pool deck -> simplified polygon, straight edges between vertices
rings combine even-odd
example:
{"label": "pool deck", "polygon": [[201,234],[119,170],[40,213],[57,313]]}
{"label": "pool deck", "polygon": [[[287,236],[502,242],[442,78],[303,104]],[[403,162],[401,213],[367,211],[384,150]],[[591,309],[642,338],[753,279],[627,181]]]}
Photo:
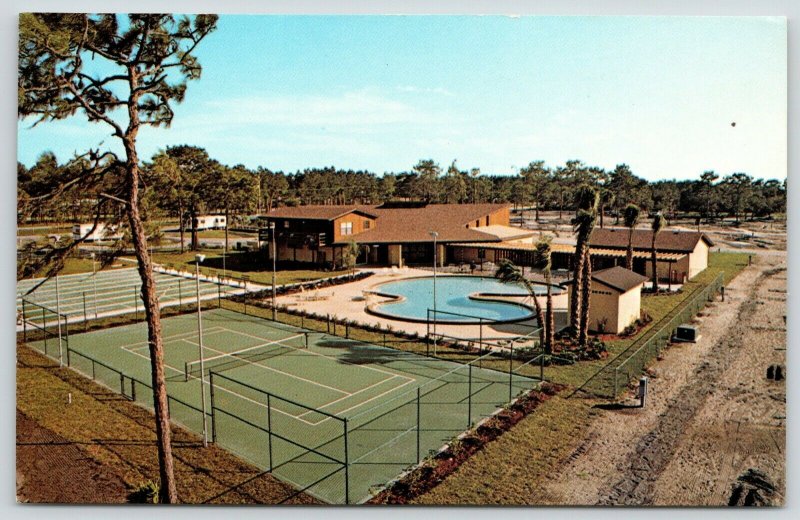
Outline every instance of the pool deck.
{"label": "pool deck", "polygon": [[[427,324],[381,317],[370,314],[365,310],[366,305],[385,302],[392,299],[369,293],[382,283],[423,276],[431,276],[431,271],[411,268],[395,270],[372,269],[366,268],[358,271],[373,272],[373,276],[357,281],[324,289],[277,297],[278,307],[287,307],[321,315],[329,314],[338,319],[352,320],[360,324],[390,326],[395,330],[418,334],[423,337],[427,334]],[[484,339],[496,338],[501,339],[514,337],[530,333],[536,325],[536,320],[526,320],[521,322],[484,326],[483,335]],[[457,338],[472,339],[481,336],[480,325],[467,325],[439,324],[437,328],[437,333]],[[554,309],[567,309],[567,292],[553,297]],[[531,305],[530,296],[497,298]],[[538,299],[544,307],[546,297],[542,296]],[[453,276],[443,273],[439,276]]]}

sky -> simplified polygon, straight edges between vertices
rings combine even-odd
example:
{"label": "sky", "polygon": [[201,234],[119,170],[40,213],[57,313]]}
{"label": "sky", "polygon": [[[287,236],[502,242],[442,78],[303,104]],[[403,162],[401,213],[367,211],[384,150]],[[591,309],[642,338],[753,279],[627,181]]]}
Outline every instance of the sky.
{"label": "sky", "polygon": [[[146,159],[167,146],[181,144],[201,146],[222,163],[289,171],[328,166],[382,173],[408,171],[421,159],[433,159],[445,169],[454,159],[461,170],[477,167],[487,174],[512,174],[535,159],[554,167],[574,158],[610,170],[622,162],[646,180],[698,178],[705,169],[724,175],[740,171],[759,178],[786,178],[787,168],[787,51],[785,18],[705,17],[306,16],[224,16],[196,52],[203,69],[201,80],[190,82],[184,103],[174,106],[175,118],[170,129],[143,128],[139,135],[139,156]],[[47,149],[63,161],[92,146],[122,151],[105,126],[87,123],[80,113],[66,120],[33,126],[30,119],[18,121],[18,160],[29,166]]]}

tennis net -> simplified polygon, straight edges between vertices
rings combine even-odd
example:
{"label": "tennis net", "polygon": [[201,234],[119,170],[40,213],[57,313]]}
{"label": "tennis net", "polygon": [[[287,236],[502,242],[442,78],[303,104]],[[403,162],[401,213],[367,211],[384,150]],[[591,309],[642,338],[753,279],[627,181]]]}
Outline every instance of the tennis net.
{"label": "tennis net", "polygon": [[253,364],[281,355],[308,348],[308,333],[304,332],[299,334],[232,352],[220,354],[198,360],[185,362],[185,380],[188,381],[190,377],[199,377],[202,369],[206,374],[211,370],[221,371],[249,364]]}

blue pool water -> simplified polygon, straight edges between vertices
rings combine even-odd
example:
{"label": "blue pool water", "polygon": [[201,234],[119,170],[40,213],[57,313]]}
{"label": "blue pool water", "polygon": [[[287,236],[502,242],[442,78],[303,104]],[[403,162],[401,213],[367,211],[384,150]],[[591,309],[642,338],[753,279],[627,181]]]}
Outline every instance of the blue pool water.
{"label": "blue pool water", "polygon": [[[469,316],[450,315],[437,312],[437,321],[463,323],[476,322],[476,317],[497,321],[514,321],[533,317],[533,310],[526,306],[514,303],[482,300],[470,298],[472,294],[517,295],[523,296],[528,294],[525,288],[521,285],[502,283],[493,278],[468,276],[441,276],[436,278],[436,311],[445,311]],[[426,321],[428,314],[428,309],[433,307],[433,277],[422,277],[385,283],[375,288],[379,293],[404,297],[401,301],[383,303],[373,306],[371,310],[377,314],[409,320]],[[538,294],[544,294],[547,287],[538,285],[533,287]]]}

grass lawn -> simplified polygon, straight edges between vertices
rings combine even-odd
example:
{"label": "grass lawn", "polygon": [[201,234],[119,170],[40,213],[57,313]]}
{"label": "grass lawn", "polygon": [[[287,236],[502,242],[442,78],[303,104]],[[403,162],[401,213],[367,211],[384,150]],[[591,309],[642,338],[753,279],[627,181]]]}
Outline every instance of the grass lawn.
{"label": "grass lawn", "polygon": [[[198,232],[198,239],[208,238],[225,239],[225,230],[203,230]],[[235,239],[239,238],[239,239],[243,238],[256,239],[258,234],[252,233],[248,233],[236,231],[228,231],[228,237],[232,246]],[[175,227],[168,227],[162,231],[172,234],[179,235],[179,230]],[[187,229],[185,232],[185,239],[188,241],[191,237],[191,232]]]}
{"label": "grass lawn", "polygon": [[17,231],[17,235],[23,236],[38,235],[58,234],[71,233],[72,229],[72,225],[42,225],[40,226],[26,226],[18,227]]}
{"label": "grass lawn", "polygon": [[[231,251],[226,255],[225,262],[226,271],[233,276],[247,275],[253,283],[271,286],[272,280],[271,264],[257,252],[237,252]],[[310,281],[337,275],[342,273],[321,270],[299,269],[283,269],[276,272],[276,280],[279,285],[283,284]],[[195,257],[196,252],[186,250],[184,253],[174,252],[153,252],[154,261],[163,265],[171,264],[184,269],[194,269]],[[206,259],[200,266],[201,272],[206,274],[222,272],[223,264],[222,253],[221,249],[208,249],[198,251],[206,255]]]}
{"label": "grass lawn", "polygon": [[[59,271],[58,275],[67,275],[81,273],[91,273],[93,268],[91,259],[77,258],[67,258],[64,263],[64,267]],[[95,267],[98,271],[103,270],[111,270],[133,266],[125,262],[115,261],[110,265],[106,266],[101,269],[99,262],[96,262]],[[30,277],[31,278],[42,277],[46,275],[46,268]]]}
{"label": "grass lawn", "polygon": [[[17,408],[37,423],[76,444],[94,461],[113,468],[127,486],[134,488],[148,480],[159,480],[155,439],[155,422],[151,413],[113,392],[66,368],[59,368],[56,363],[24,346],[17,346]],[[214,445],[204,448],[198,437],[177,426],[173,431],[173,451],[179,499],[185,503],[280,503],[286,499],[291,503],[316,503],[314,499],[306,495],[293,496],[295,492],[286,485]],[[40,470],[47,471],[46,465]]]}

